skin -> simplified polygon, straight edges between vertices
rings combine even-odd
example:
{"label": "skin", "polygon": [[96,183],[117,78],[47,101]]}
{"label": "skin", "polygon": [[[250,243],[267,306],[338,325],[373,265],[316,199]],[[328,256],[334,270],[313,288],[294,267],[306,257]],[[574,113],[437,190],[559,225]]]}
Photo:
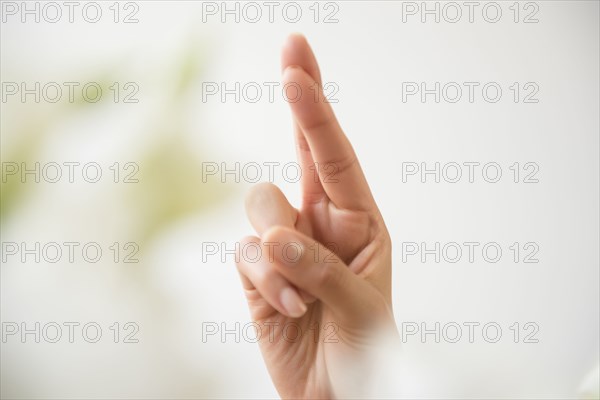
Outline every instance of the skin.
{"label": "skin", "polygon": [[[239,248],[261,249],[259,258],[257,250],[239,254],[237,267],[241,277],[252,319],[261,326],[262,333],[259,343],[264,360],[276,388],[282,398],[332,398],[367,384],[370,355],[381,345],[381,332],[397,335],[391,304],[391,240],[353,149],[322,92],[320,71],[314,55],[304,36],[293,34],[287,40],[282,51],[282,82],[298,84],[304,93],[297,102],[290,102],[298,161],[302,169],[302,204],[299,210],[291,206],[282,192],[269,182],[251,188],[246,200],[247,215],[258,235],[244,238]],[[314,97],[314,82],[318,82],[319,100]],[[282,252],[285,243],[293,243],[293,249]]]}

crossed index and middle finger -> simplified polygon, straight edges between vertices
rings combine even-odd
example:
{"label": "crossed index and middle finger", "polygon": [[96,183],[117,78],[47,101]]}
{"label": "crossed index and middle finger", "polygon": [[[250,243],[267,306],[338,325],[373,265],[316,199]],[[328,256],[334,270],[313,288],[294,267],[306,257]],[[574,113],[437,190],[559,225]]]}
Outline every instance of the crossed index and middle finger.
{"label": "crossed index and middle finger", "polygon": [[[288,38],[282,53],[283,87],[295,86],[301,93],[289,101],[294,120],[299,162],[302,170],[303,201],[314,202],[326,196],[338,208],[361,211],[369,211],[376,207],[366,180],[352,146],[341,128],[329,103],[323,93],[320,74],[316,59],[305,38],[297,33]],[[319,180],[314,180],[314,171],[318,172]]]}

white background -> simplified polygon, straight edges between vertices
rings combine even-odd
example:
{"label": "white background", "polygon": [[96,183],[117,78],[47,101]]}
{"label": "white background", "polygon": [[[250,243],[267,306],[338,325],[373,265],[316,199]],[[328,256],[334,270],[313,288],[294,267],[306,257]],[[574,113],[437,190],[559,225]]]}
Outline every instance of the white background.
{"label": "white background", "polygon": [[[393,299],[397,322],[437,323],[496,322],[503,328],[503,339],[493,345],[477,335],[475,342],[442,343],[412,337],[396,357],[407,367],[397,375],[404,382],[404,392],[416,397],[578,397],[583,379],[598,366],[599,286],[598,230],[599,158],[599,6],[595,1],[538,1],[537,23],[514,23],[511,2],[499,2],[503,14],[499,23],[487,23],[478,7],[470,24],[465,13],[458,23],[420,21],[420,13],[402,22],[403,2],[338,2],[337,24],[314,23],[310,2],[300,3],[304,13],[300,23],[287,23],[280,12],[254,23],[203,15],[201,2],[138,2],[137,24],[114,24],[107,3],[101,3],[106,16],[97,24],[86,23],[76,12],[76,23],[22,22],[12,15],[1,25],[2,81],[87,81],[108,69],[117,69],[118,80],[139,83],[139,104],[103,103],[86,108],[52,124],[37,126],[43,137],[36,161],[136,161],[158,139],[149,126],[181,124],[188,148],[202,162],[291,162],[295,157],[288,106],[279,95],[274,102],[222,101],[216,96],[202,102],[202,82],[274,82],[280,80],[279,50],[289,32],[305,33],[320,62],[323,80],[339,86],[334,110],[355,148],[394,242]],[[229,194],[210,207],[175,220],[146,242],[135,273],[127,265],[23,263],[16,256],[1,265],[1,322],[97,322],[104,328],[104,339],[93,345],[80,339],[52,344],[11,337],[1,347],[2,396],[11,398],[164,397],[259,398],[276,396],[256,344],[215,336],[202,343],[202,323],[245,324],[250,320],[231,255],[223,263],[215,256],[202,263],[202,242],[233,243],[252,231],[243,213],[243,195],[251,183],[235,183],[230,176],[226,185]],[[2,221],[2,242],[127,241],[138,223],[112,185],[58,184],[40,183]],[[402,263],[402,242],[448,242],[499,242],[504,254],[498,263],[484,262],[479,251],[475,262],[421,262],[417,255]],[[418,96],[402,102],[402,82],[481,82],[499,82],[504,92],[498,103],[485,102],[477,89],[474,102],[421,102]],[[497,162],[504,173],[499,183],[487,183],[478,172],[474,182],[421,182],[417,175],[402,183],[402,163]],[[18,129],[30,107],[45,116],[57,114],[56,104],[21,104],[17,99],[2,103],[2,161],[11,161],[22,138]],[[177,59],[189,50],[199,58],[200,76],[175,108],[166,94],[178,78]],[[139,344],[112,344],[108,327],[114,322],[137,321]],[[514,162],[539,164],[538,183],[513,183],[510,167]],[[509,85],[534,81],[539,87],[536,104],[514,103]],[[512,343],[512,323],[537,323],[539,343]],[[539,263],[514,263],[509,245],[535,241]],[[277,175],[275,181],[298,206],[299,187]],[[188,181],[188,185],[204,190],[202,181]]]}

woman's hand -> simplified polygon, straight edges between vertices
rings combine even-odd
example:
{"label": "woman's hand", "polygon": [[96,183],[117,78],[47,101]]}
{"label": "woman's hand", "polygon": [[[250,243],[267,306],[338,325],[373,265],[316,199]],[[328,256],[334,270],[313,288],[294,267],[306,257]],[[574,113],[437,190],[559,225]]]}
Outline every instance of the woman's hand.
{"label": "woman's hand", "polygon": [[[260,347],[271,377],[282,398],[330,398],[342,395],[353,395],[353,390],[368,385],[369,360],[380,345],[381,333],[397,335],[391,304],[391,243],[389,235],[352,147],[338,123],[331,107],[322,93],[320,72],[315,58],[305,38],[296,34],[289,37],[282,51],[283,83],[299,85],[302,95],[298,101],[290,103],[293,116],[298,161],[302,169],[302,206],[298,211],[291,206],[282,192],[272,184],[258,184],[247,196],[246,207],[249,218],[259,237],[244,238],[237,266],[241,276],[252,318],[261,328]],[[315,86],[319,91],[318,102],[314,95]]]}

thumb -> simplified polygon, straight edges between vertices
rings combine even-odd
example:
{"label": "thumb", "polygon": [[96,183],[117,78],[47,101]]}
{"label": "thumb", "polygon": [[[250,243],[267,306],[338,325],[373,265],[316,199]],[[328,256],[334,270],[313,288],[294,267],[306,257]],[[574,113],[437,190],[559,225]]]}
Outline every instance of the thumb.
{"label": "thumb", "polygon": [[[291,228],[295,227],[298,215],[298,211],[290,204],[285,196],[277,186],[269,182],[265,182],[254,186],[248,193],[246,197],[245,204],[247,214],[250,221],[259,236],[263,235],[270,227],[279,225]],[[307,303],[312,303],[316,299],[300,289],[300,294],[303,300]]]}
{"label": "thumb", "polygon": [[264,182],[253,186],[247,194],[245,200],[245,208],[250,222],[258,234],[260,236],[272,226],[279,225],[294,228],[297,220],[298,212],[288,201],[286,197],[277,186],[269,182]]}
{"label": "thumb", "polygon": [[313,239],[295,230],[280,226],[276,226],[269,229],[262,237],[262,242],[269,251],[269,260],[273,260],[275,268],[291,283],[319,299],[339,318],[348,323],[362,325],[370,320],[378,318],[383,313],[390,313],[383,296],[375,287],[352,272],[341,259],[327,248]]}

